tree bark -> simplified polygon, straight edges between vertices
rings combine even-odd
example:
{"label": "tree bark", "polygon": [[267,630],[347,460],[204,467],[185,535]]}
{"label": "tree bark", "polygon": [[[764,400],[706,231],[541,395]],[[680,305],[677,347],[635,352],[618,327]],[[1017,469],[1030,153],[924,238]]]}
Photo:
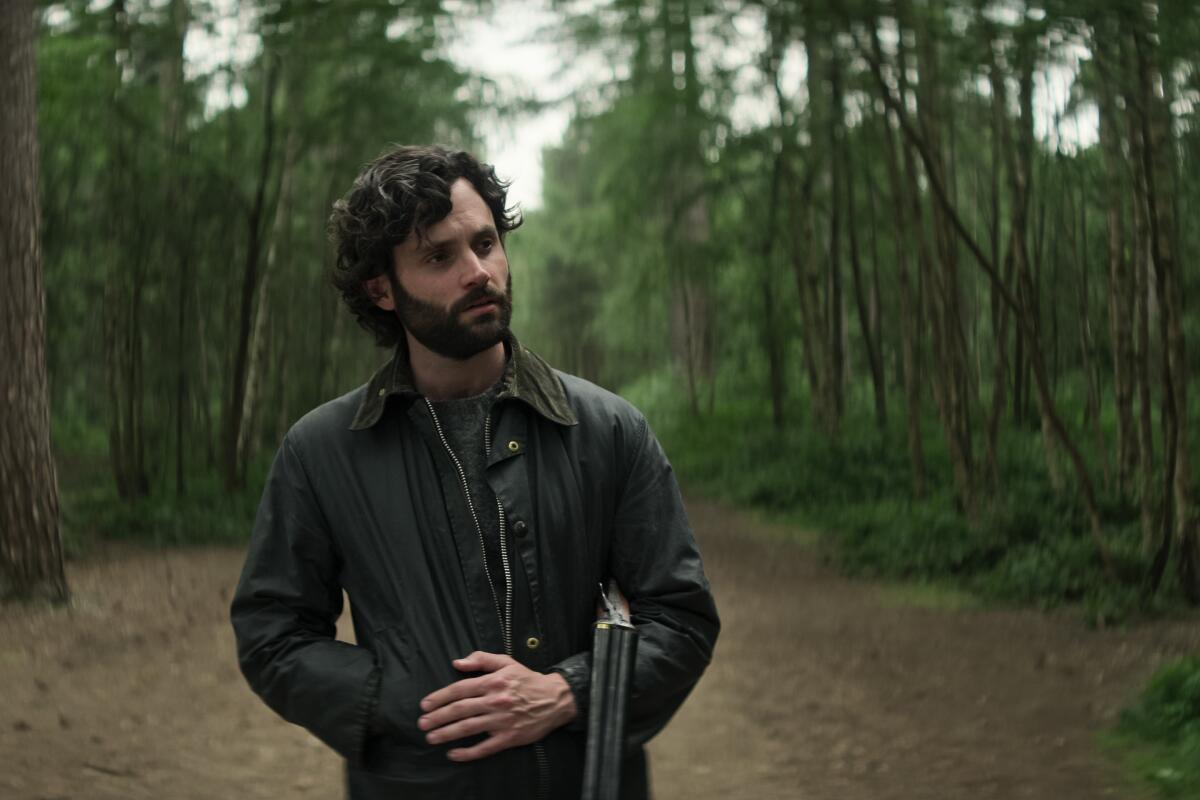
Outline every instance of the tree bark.
{"label": "tree bark", "polygon": [[34,29],[35,4],[30,0],[11,0],[0,5],[0,105],[6,110],[0,117],[0,199],[4,212],[0,217],[0,274],[5,290],[0,296],[0,369],[0,423],[0,600],[35,598],[64,601],[67,596],[59,522],[58,488],[51,444],[48,383],[45,356],[45,302],[39,236],[39,194]]}
{"label": "tree bark", "polygon": [[267,355],[271,311],[270,300],[270,285],[275,272],[279,246],[286,233],[287,223],[291,210],[291,188],[292,170],[296,156],[296,143],[290,132],[284,143],[284,159],[280,178],[279,199],[276,204],[262,277],[259,284],[254,323],[249,346],[249,359],[243,403],[242,422],[237,443],[238,472],[244,475],[247,461],[252,452],[259,413],[259,398],[262,379],[263,360]]}
{"label": "tree bark", "polygon": [[[892,206],[895,211],[895,235],[896,275],[900,289],[900,354],[904,370],[905,422],[908,444],[908,461],[912,468],[912,490],[914,499],[925,498],[925,460],[924,441],[920,432],[920,312],[918,300],[920,290],[913,291],[908,262],[907,230],[917,237],[919,262],[926,259],[919,200],[907,195],[905,182],[901,177],[892,122],[893,109],[884,109],[879,121],[883,131],[883,153],[888,172],[888,183],[892,189]],[[883,59],[877,25],[871,24],[871,47],[876,59]],[[911,206],[912,216],[908,215]]]}
{"label": "tree bark", "polygon": [[[1163,417],[1168,453],[1164,495],[1170,494],[1173,500],[1173,513],[1163,513],[1164,520],[1174,520],[1173,533],[1177,550],[1180,585],[1191,603],[1200,604],[1200,547],[1191,496],[1191,470],[1187,431],[1187,354],[1183,327],[1182,272],[1175,256],[1174,245],[1175,222],[1172,204],[1164,195],[1170,179],[1170,109],[1161,87],[1167,79],[1155,65],[1154,38],[1148,28],[1151,23],[1143,17],[1133,28],[1138,78],[1138,102],[1135,107],[1139,113],[1142,141],[1141,152],[1145,177],[1146,203],[1150,234],[1150,254],[1155,268],[1160,306],[1160,327],[1163,352]],[[1173,531],[1163,530],[1164,540]]]}
{"label": "tree bark", "polygon": [[842,130],[840,152],[834,156],[841,161],[846,184],[846,206],[847,228],[854,293],[863,341],[871,374],[876,424],[881,437],[887,437],[887,423],[886,393],[881,352],[876,347],[877,338],[863,280],[856,218],[855,195],[855,177],[844,130]]}
{"label": "tree bark", "polygon": [[1135,377],[1133,373],[1134,356],[1133,323],[1135,295],[1129,262],[1125,253],[1124,193],[1120,131],[1112,88],[1105,81],[1100,90],[1100,143],[1105,165],[1104,197],[1107,229],[1108,289],[1107,295],[1114,382],[1114,397],[1117,427],[1117,483],[1119,491],[1124,491],[1132,480],[1138,463],[1139,455],[1133,408]]}
{"label": "tree bark", "polygon": [[264,55],[266,72],[264,84],[263,139],[256,193],[247,223],[246,259],[242,277],[239,328],[232,371],[230,396],[226,408],[224,431],[224,481],[226,489],[231,491],[240,488],[244,477],[239,469],[238,444],[242,435],[243,415],[254,310],[254,301],[259,280],[259,269],[263,223],[267,202],[267,188],[272,167],[275,133],[274,101],[277,84],[277,65],[271,57]]}
{"label": "tree bark", "polygon": [[[832,102],[827,108],[828,162],[830,166],[830,191],[829,254],[827,265],[828,284],[826,318],[831,371],[829,388],[835,413],[840,422],[845,410],[846,361],[842,261],[842,199],[845,177],[838,156],[844,134],[841,122],[844,101],[840,63],[835,49],[823,47],[821,57],[827,68]],[[814,52],[809,51],[809,63],[813,64]],[[809,45],[813,46],[814,38],[809,36]]]}
{"label": "tree bark", "polygon": [[[962,302],[955,235],[946,209],[935,204],[931,211],[933,247],[921,260],[928,280],[924,281],[936,368],[931,371],[933,392],[948,445],[955,485],[961,507],[972,520],[977,514],[977,481],[972,450],[970,411],[972,392],[968,357],[961,313]],[[945,164],[941,140],[943,123],[941,98],[938,93],[938,63],[930,32],[914,30],[916,36],[915,61],[920,78],[916,87],[910,90],[907,75],[908,59],[901,36],[897,58],[902,67],[898,74],[899,94],[903,99],[911,91],[915,99],[917,124],[922,132],[925,150],[920,154],[925,173],[930,182],[945,188]],[[914,144],[909,140],[904,149],[910,196],[915,218],[920,220],[919,177]],[[898,4],[901,30],[908,28],[913,13],[907,1]],[[892,111],[901,115],[907,103],[901,102]]]}
{"label": "tree bark", "polygon": [[[776,431],[782,431],[785,424],[786,379],[784,369],[783,345],[779,331],[778,312],[775,305],[775,292],[772,283],[778,210],[780,200],[785,154],[781,136],[775,142],[776,151],[773,158],[766,223],[767,229],[762,238],[759,281],[763,310],[761,335],[768,364],[768,377],[772,411],[772,422]],[[782,96],[776,75],[773,75],[774,82],[782,113]]]}
{"label": "tree bark", "polygon": [[[910,276],[907,232],[914,227],[909,216],[903,183],[897,159],[895,138],[889,116],[890,112],[886,111],[878,119],[884,134],[883,148],[891,189],[892,204],[896,215],[895,241],[901,339],[901,355],[906,412],[906,430],[914,498],[923,499],[926,494],[926,472],[921,429],[919,341],[920,324]],[[878,47],[878,40],[873,27],[874,45]]]}

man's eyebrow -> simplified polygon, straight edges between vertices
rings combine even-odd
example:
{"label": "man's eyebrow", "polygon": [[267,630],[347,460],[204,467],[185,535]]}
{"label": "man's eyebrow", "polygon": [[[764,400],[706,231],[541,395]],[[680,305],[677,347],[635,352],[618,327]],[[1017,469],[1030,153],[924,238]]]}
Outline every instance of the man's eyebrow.
{"label": "man's eyebrow", "polygon": [[[453,240],[432,240],[424,238],[419,246],[418,251],[422,255],[448,247]],[[489,224],[480,227],[471,237],[472,242],[488,237],[498,239],[499,235],[495,227]]]}

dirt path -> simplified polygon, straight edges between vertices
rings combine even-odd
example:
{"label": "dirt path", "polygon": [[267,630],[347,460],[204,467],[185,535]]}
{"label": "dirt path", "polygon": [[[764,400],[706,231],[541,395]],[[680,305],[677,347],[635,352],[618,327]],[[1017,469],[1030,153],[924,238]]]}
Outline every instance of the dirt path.
{"label": "dirt path", "polygon": [[[1061,800],[1130,797],[1095,747],[1095,736],[1161,660],[1200,648],[1198,620],[1145,627],[1131,632],[1090,632],[1072,615],[919,608],[899,603],[887,588],[837,577],[808,552],[786,544],[747,517],[698,501],[690,506],[725,624],[715,661],[691,700],[652,747],[653,776],[658,800],[807,798],[836,800],[992,797]],[[341,796],[339,760],[307,734],[275,718],[247,689],[236,669],[225,612],[242,554],[226,549],[155,551],[114,549],[70,568],[76,599],[69,610],[4,610],[0,618],[0,792],[2,800],[202,800]]]}

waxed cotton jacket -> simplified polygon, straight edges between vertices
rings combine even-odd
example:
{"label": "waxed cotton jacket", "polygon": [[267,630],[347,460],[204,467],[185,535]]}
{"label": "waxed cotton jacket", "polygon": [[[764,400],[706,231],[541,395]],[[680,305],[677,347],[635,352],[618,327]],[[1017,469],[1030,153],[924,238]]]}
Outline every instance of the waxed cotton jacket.
{"label": "waxed cotton jacket", "polygon": [[[510,338],[508,363],[490,419],[494,444],[489,451],[486,479],[503,506],[513,554],[512,656],[535,671],[560,671],[572,689],[580,715],[535,745],[514,748],[474,762],[451,763],[445,752],[465,741],[429,746],[417,726],[419,699],[463,677],[450,662],[473,651],[505,652],[478,534],[426,404],[415,390],[404,347],[368,384],[307,414],[286,435],[269,474],[231,611],[240,665],[251,687],[282,717],[306,728],[346,759],[350,800],[449,798],[579,798],[589,692],[591,635],[600,581],[614,577],[628,598],[640,637],[629,712],[627,754],[623,765],[622,798],[648,797],[644,743],[663,727],[694,686],[710,659],[720,623],[670,464],[641,414],[622,399],[578,378],[558,372]],[[335,623],[342,610],[344,592],[349,597],[356,644],[335,640]]]}

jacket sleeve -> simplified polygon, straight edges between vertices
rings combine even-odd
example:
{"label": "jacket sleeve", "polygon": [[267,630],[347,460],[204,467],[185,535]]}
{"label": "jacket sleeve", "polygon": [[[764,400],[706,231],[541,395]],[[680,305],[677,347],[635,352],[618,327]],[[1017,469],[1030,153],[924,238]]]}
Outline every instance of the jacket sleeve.
{"label": "jacket sleeve", "polygon": [[[674,473],[662,449],[643,418],[632,448],[614,519],[610,555],[610,571],[631,604],[632,620],[639,634],[627,734],[630,746],[643,744],[663,728],[694,687],[711,658],[720,622]],[[591,669],[591,652],[572,655],[553,668],[565,677],[572,690],[579,713],[571,728],[585,728]]]}
{"label": "jacket sleeve", "polygon": [[272,466],[259,507],[243,571],[232,602],[231,612],[240,667],[252,689],[285,720],[302,726],[353,763],[360,762],[370,720],[374,715],[380,676],[373,655],[368,649],[335,640],[336,621],[342,610],[342,589],[337,579],[340,560],[296,446],[289,437],[284,440]]}

